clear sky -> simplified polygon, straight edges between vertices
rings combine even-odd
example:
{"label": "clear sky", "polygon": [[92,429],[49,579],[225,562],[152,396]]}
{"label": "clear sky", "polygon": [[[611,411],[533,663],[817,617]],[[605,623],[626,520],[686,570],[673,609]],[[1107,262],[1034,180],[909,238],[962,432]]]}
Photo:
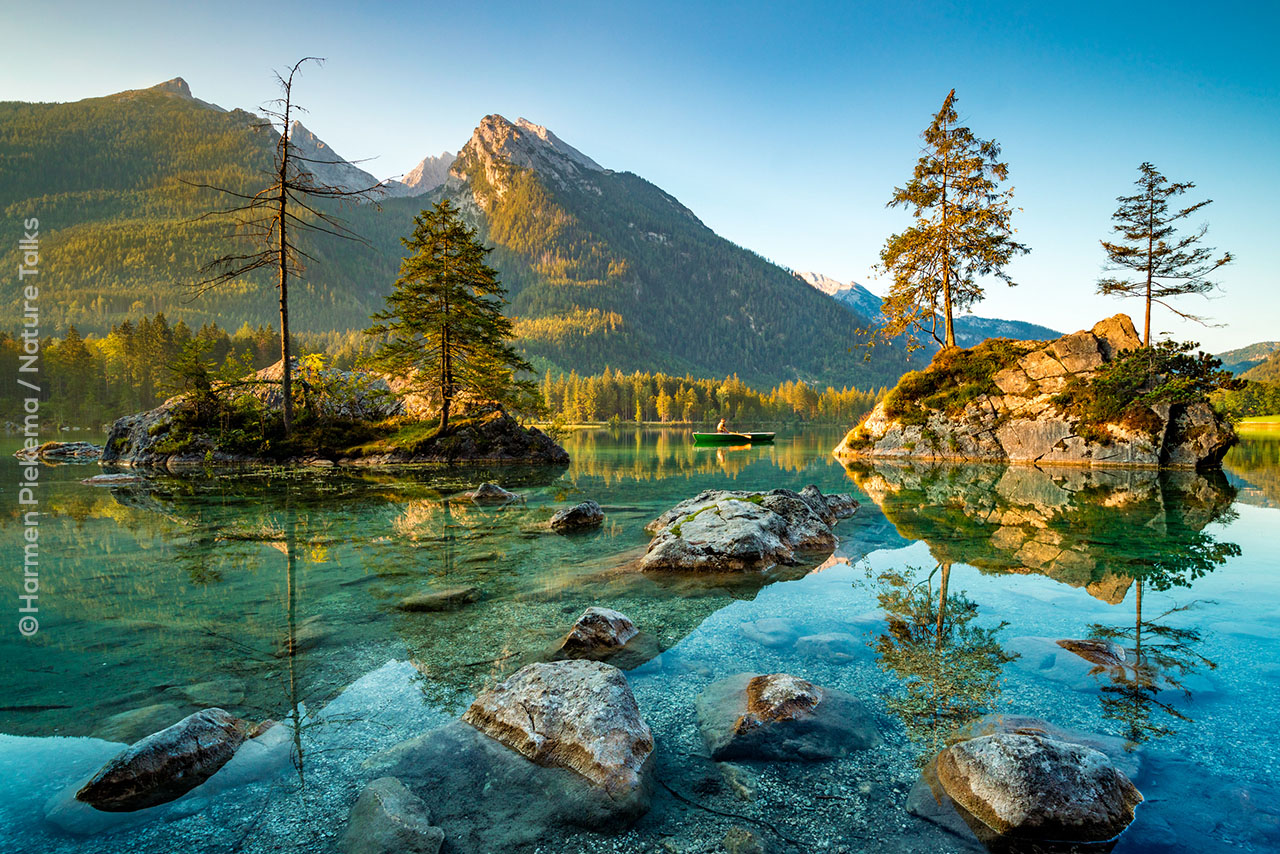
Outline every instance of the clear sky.
{"label": "clear sky", "polygon": [[1195,180],[1194,198],[1213,198],[1202,219],[1210,224],[1209,243],[1240,259],[1221,273],[1224,294],[1210,302],[1188,297],[1183,307],[1212,315],[1223,328],[1190,327],[1161,312],[1154,329],[1201,341],[1216,351],[1280,335],[1280,54],[1275,45],[1280,2],[941,3],[573,2],[292,3],[45,2],[5,5],[6,43],[0,66],[0,100],[69,101],[185,77],[197,98],[251,109],[275,95],[271,73],[310,53],[329,60],[304,74],[296,95],[312,112],[303,122],[345,158],[377,157],[364,167],[382,176],[401,175],[425,155],[458,150],[483,115],[495,112],[543,124],[608,168],[636,172],[676,196],[719,233],[785,266],[860,281],[881,293],[888,283],[871,277],[881,244],[907,220],[883,207],[894,185],[906,180],[919,149],[918,134],[953,86],[962,116],[978,135],[1001,142],[1022,212],[1014,222],[1033,252],[1010,267],[1019,288],[994,285],[976,313],[1030,320],[1069,332],[1122,309],[1138,317],[1141,305],[1093,295],[1116,195],[1130,192],[1138,164],[1148,159],[1173,180]]}

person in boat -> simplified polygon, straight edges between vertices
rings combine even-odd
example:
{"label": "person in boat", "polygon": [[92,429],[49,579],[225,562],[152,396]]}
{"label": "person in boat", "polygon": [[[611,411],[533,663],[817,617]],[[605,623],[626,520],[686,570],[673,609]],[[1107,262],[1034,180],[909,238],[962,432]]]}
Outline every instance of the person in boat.
{"label": "person in boat", "polygon": [[717,425],[716,430],[717,433],[728,433],[733,432],[728,429],[726,422],[726,418],[722,417]]}

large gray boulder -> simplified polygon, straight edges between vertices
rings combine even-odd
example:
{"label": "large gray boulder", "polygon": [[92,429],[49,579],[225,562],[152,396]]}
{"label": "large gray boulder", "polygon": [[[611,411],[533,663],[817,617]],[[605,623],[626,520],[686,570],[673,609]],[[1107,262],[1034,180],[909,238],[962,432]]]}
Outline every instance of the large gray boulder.
{"label": "large gray boulder", "polygon": [[1034,734],[996,733],[963,741],[942,751],[936,759],[936,775],[949,798],[998,836],[1072,842],[1096,842],[1114,838],[1133,821],[1135,808],[1144,798],[1106,755],[1089,747]]}
{"label": "large gray boulder", "polygon": [[699,723],[707,747],[713,760],[744,760],[809,761],[830,759],[879,745],[881,738],[871,715],[855,698],[838,690],[820,687],[791,675],[782,673],[765,675],[742,673],[714,682],[696,700]]}
{"label": "large gray boulder", "polygon": [[444,832],[432,824],[428,806],[393,776],[374,779],[362,791],[351,811],[347,830],[339,844],[341,854],[438,854],[444,840]]}
{"label": "large gray boulder", "polygon": [[[940,357],[920,374],[911,373],[906,380],[927,388],[953,388],[958,383],[965,383],[965,395],[936,406],[911,399],[897,400],[897,390],[877,406],[833,451],[838,458],[879,457],[1127,467],[1207,468],[1217,466],[1236,438],[1229,425],[1205,402],[1152,406],[1142,426],[1127,423],[1087,424],[1058,397],[1074,381],[1089,382],[1108,363],[1143,345],[1130,319],[1122,313],[1051,342],[998,340]],[[984,389],[981,379],[949,377],[921,383],[929,374],[947,370],[960,357],[972,358],[978,366],[992,373]]]}
{"label": "large gray boulder", "polygon": [[99,810],[111,812],[129,812],[154,806],[174,800],[207,780],[229,761],[249,734],[249,725],[218,707],[195,713],[170,726],[135,743],[110,761],[76,793],[76,799]]}
{"label": "large gray boulder", "polygon": [[708,490],[671,508],[645,527],[655,535],[639,564],[643,570],[692,570],[737,571],[766,569],[772,566],[799,564],[801,553],[830,552],[836,544],[835,523],[856,511],[857,501],[846,495],[826,497],[815,486],[807,486],[799,493],[781,488],[766,492]]}

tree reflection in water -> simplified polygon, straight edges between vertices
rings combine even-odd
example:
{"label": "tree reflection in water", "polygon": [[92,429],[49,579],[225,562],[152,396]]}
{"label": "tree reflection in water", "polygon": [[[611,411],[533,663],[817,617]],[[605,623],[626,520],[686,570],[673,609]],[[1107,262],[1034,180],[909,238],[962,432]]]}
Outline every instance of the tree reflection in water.
{"label": "tree reflection in water", "polygon": [[[888,710],[901,719],[910,738],[922,747],[922,760],[936,753],[955,732],[989,710],[996,703],[1001,687],[1002,666],[1017,657],[1004,651],[996,637],[1007,623],[989,627],[975,625],[979,606],[963,592],[949,592],[950,564],[941,564],[922,579],[921,568],[882,571],[874,580],[879,604],[886,614],[887,630],[875,640],[880,667],[903,681],[903,693],[888,700]],[[933,579],[939,579],[936,592]]]}

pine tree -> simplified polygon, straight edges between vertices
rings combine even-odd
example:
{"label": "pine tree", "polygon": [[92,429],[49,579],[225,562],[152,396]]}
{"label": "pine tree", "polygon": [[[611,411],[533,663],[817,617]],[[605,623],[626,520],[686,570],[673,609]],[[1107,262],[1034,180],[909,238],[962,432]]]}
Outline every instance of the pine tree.
{"label": "pine tree", "polygon": [[[958,126],[954,88],[922,135],[925,145],[911,179],[904,188],[896,188],[888,207],[910,207],[916,223],[904,231],[890,236],[881,252],[879,270],[892,276],[892,286],[881,308],[888,317],[884,335],[892,337],[905,333],[913,343],[916,331],[927,333],[945,347],[955,347],[953,313],[967,308],[984,296],[978,277],[991,275],[1011,285],[1015,284],[1003,269],[1015,254],[1026,254],[1030,249],[1011,239],[1012,190],[998,190],[998,183],[1007,179],[1008,165],[1000,161],[1000,148],[995,142],[977,139],[968,127]],[[940,312],[944,335],[937,334]]]}
{"label": "pine tree", "polygon": [[501,313],[506,292],[493,268],[484,263],[490,250],[477,241],[476,232],[461,220],[458,209],[446,198],[415,217],[412,235],[401,240],[410,253],[404,258],[392,293],[387,298],[387,309],[372,316],[378,323],[366,332],[388,337],[374,355],[374,363],[391,375],[408,379],[411,390],[440,401],[439,436],[447,432],[452,405],[464,394],[475,399],[504,404],[520,396],[538,393],[531,380],[515,378],[518,372],[532,372],[532,368],[508,343],[513,334],[511,321]]}
{"label": "pine tree", "polygon": [[1113,216],[1113,230],[1122,236],[1121,242],[1101,241],[1112,271],[1132,271],[1138,275],[1136,279],[1108,277],[1097,282],[1100,294],[1145,298],[1144,346],[1151,347],[1151,309],[1153,303],[1161,305],[1183,318],[1204,323],[1203,319],[1175,308],[1165,300],[1187,294],[1206,294],[1218,286],[1205,277],[1234,259],[1229,252],[1214,261],[1215,249],[1197,245],[1207,232],[1207,224],[1187,236],[1177,237],[1175,224],[1213,201],[1208,199],[1171,213],[1169,200],[1195,187],[1192,182],[1171,183],[1149,161],[1139,166],[1138,193],[1117,198],[1119,205]]}

